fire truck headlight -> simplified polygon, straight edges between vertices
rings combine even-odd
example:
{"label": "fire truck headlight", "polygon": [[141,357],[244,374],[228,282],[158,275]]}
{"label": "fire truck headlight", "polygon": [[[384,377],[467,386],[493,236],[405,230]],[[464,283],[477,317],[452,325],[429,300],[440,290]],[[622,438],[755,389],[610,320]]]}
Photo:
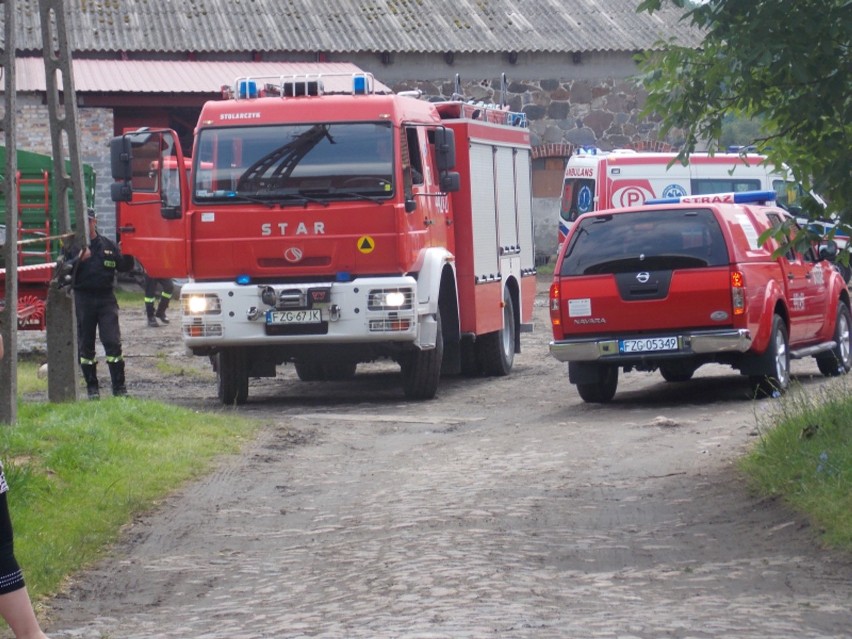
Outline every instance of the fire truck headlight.
{"label": "fire truck headlight", "polygon": [[398,307],[403,305],[405,302],[405,297],[404,293],[397,291],[387,293],[385,297],[385,305],[388,306]]}
{"label": "fire truck headlight", "polygon": [[378,289],[369,291],[368,306],[369,310],[389,310],[408,309],[412,308],[413,292],[411,289]]}
{"label": "fire truck headlight", "polygon": [[189,315],[216,314],[221,313],[221,308],[219,298],[214,294],[189,294],[182,297],[182,305],[184,314]]}

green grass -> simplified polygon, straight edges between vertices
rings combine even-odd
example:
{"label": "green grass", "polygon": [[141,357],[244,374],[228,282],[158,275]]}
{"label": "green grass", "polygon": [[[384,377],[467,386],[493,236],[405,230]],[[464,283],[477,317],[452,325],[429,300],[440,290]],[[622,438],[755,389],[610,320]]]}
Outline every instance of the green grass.
{"label": "green grass", "polygon": [[32,359],[19,360],[17,364],[17,382],[18,386],[17,390],[19,395],[37,392],[47,392],[47,379],[39,379],[37,373],[42,362]]}
{"label": "green grass", "polygon": [[10,487],[9,502],[15,534],[15,554],[23,569],[30,593],[34,599],[55,593],[67,576],[96,561],[117,537],[121,528],[137,514],[149,510],[183,483],[210,470],[217,456],[236,452],[256,432],[257,424],[228,413],[199,413],[146,400],[130,398],[107,398],[98,402],[52,403],[20,403],[17,425],[0,427],[0,453]]}
{"label": "green grass", "polygon": [[215,380],[215,374],[210,369],[206,370],[200,370],[173,363],[173,360],[165,353],[159,352],[156,356],[156,367],[159,372],[166,376],[177,377],[185,377],[199,379],[206,379]]}
{"label": "green grass", "polygon": [[552,256],[550,260],[547,264],[543,264],[536,267],[536,271],[539,278],[548,278],[552,277],[554,270],[556,258]]}
{"label": "green grass", "polygon": [[739,462],[755,487],[763,494],[782,497],[792,508],[806,515],[819,532],[821,538],[827,546],[852,551],[852,394],[844,384],[813,396],[800,392],[791,392],[781,400],[781,412],[762,425],[760,438],[752,451]]}

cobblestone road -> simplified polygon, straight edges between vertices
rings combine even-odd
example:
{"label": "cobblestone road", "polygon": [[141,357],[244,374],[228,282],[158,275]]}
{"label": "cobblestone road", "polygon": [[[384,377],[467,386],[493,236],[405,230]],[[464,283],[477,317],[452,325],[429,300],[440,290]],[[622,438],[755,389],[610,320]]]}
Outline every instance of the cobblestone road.
{"label": "cobblestone road", "polygon": [[[404,403],[395,377],[380,370],[341,384],[299,384],[292,377],[252,389],[252,401],[239,412],[270,424],[244,454],[224,460],[213,474],[190,486],[129,528],[111,558],[74,580],[66,593],[52,601],[49,631],[53,639],[467,638],[746,639],[844,638],[852,636],[852,561],[817,547],[816,533],[779,503],[750,495],[733,463],[754,440],[757,426],[774,403],[753,404],[742,394],[742,380],[725,369],[711,369],[685,385],[664,384],[658,376],[638,374],[625,380],[616,402],[604,407],[583,404],[566,382],[561,366],[546,355],[545,309],[539,306],[538,332],[527,336],[513,374],[507,378],[447,381],[437,402]],[[212,383],[188,402],[216,407]],[[820,383],[805,370],[798,377],[813,392]]]}

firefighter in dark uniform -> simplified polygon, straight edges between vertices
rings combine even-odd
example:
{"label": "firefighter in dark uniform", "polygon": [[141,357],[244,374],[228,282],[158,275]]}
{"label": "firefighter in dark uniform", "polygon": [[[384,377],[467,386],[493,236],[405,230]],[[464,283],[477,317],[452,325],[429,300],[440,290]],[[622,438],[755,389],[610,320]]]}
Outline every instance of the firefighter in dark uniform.
{"label": "firefighter in dark uniform", "polygon": [[89,246],[81,248],[74,244],[64,251],[65,261],[73,264],[72,287],[77,320],[79,359],[89,399],[99,399],[99,386],[96,369],[95,339],[97,332],[104,348],[114,396],[122,396],[127,394],[125,382],[125,364],[123,359],[119,323],[119,308],[114,292],[116,271],[131,271],[134,262],[132,257],[123,256],[115,242],[97,233],[97,221],[93,210],[89,208],[88,216]]}
{"label": "firefighter in dark uniform", "polygon": [[[173,280],[167,278],[163,279],[151,278],[146,272],[144,286],[144,300],[148,324],[151,327],[158,327],[157,318],[164,324],[168,324],[169,320],[166,315],[167,310],[173,295],[175,286]],[[159,295],[157,293],[157,288],[161,289]]]}

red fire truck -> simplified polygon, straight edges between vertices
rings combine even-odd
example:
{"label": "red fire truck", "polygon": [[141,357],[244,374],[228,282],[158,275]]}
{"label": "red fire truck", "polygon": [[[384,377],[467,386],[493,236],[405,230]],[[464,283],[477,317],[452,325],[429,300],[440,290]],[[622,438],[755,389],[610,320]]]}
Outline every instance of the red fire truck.
{"label": "red fire truck", "polygon": [[211,357],[218,377],[218,395],[224,404],[246,403],[250,378],[276,376],[276,366],[292,362],[301,381],[339,380],[354,375],[357,364],[388,358],[400,364],[404,396],[414,399],[434,398],[441,374],[508,375],[520,346],[519,332],[530,330],[535,287],[529,134],[524,116],[494,105],[427,101],[410,94],[393,94],[367,73],[236,79],[226,98],[205,104],[195,131],[191,174],[164,169],[184,162],[176,134],[169,130],[140,130],[112,139],[113,200],[119,202],[123,251],[136,257],[153,277],[187,278],[181,290],[182,338],[195,355]]}

